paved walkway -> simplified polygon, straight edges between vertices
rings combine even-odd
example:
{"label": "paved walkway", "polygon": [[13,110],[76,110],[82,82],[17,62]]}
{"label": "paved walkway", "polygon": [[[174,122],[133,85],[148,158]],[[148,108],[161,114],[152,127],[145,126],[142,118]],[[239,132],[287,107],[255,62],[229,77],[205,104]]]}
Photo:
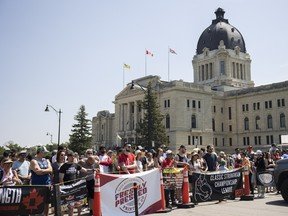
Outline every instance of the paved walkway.
{"label": "paved walkway", "polygon": [[249,216],[288,216],[288,204],[283,200],[281,195],[274,193],[272,194],[266,194],[266,198],[262,199],[255,198],[254,201],[241,201],[237,198],[234,200],[228,200],[224,202],[220,203],[216,202],[217,201],[211,202],[200,203],[193,208],[187,209],[175,209],[168,213],[160,214],[151,214],[148,216],[158,216],[162,215],[173,216],[189,216],[193,215],[202,216],[221,215],[242,216],[246,215]]}

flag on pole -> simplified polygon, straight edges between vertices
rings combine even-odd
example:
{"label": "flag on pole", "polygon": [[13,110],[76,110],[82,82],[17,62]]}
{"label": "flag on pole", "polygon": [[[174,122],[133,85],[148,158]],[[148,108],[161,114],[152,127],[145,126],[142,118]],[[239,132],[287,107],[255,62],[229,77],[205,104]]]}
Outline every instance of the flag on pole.
{"label": "flag on pole", "polygon": [[149,56],[153,57],[153,53],[147,50],[146,51],[146,55],[151,55]]}
{"label": "flag on pole", "polygon": [[131,65],[129,65],[125,63],[124,62],[123,67],[129,69],[129,71],[131,67],[129,66]]}
{"label": "flag on pole", "polygon": [[118,134],[117,133],[117,138],[120,140],[122,140],[121,136]]}
{"label": "flag on pole", "polygon": [[174,51],[176,50],[174,50],[170,48],[169,47],[169,52],[173,54],[177,54],[176,55],[178,54]]}

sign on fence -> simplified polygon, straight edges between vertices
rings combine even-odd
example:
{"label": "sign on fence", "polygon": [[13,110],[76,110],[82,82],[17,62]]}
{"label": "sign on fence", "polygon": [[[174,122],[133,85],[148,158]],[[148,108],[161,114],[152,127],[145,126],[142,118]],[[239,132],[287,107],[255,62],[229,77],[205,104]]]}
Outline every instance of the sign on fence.
{"label": "sign on fence", "polygon": [[83,199],[87,198],[87,195],[86,180],[84,179],[82,179],[75,183],[68,185],[64,185],[60,186],[61,204],[62,205],[66,205],[73,202],[85,200]]}
{"label": "sign on fence", "polygon": [[117,215],[118,216],[135,216],[134,195],[133,184],[136,183],[137,185],[137,190],[138,204],[139,214],[141,215],[149,213],[153,213],[161,208],[161,201],[160,178],[160,169],[154,169],[149,171],[139,173],[124,175],[100,174],[101,194],[101,205],[102,215],[105,216]]}
{"label": "sign on fence", "polygon": [[12,186],[10,187],[0,187],[0,215],[22,215],[35,214],[39,214],[43,213],[45,204],[48,203],[48,198],[50,195],[50,189],[46,186]]}
{"label": "sign on fence", "polygon": [[222,171],[202,173],[192,173],[197,176],[194,178],[196,179],[193,185],[193,201],[198,202],[202,202],[214,200],[221,200],[229,197],[235,194],[235,190],[242,187],[243,183],[242,176],[242,169],[238,169],[230,171]]}

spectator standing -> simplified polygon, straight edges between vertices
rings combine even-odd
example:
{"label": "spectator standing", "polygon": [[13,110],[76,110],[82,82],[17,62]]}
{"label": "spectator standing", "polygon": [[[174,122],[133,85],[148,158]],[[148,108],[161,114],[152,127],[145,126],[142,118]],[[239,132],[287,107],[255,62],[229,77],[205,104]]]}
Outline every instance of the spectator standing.
{"label": "spectator standing", "polygon": [[132,152],[131,144],[127,144],[127,142],[124,146],[123,153],[120,154],[118,158],[118,164],[120,168],[120,173],[125,174],[135,173],[137,166],[135,158],[135,156]]}
{"label": "spectator standing", "polygon": [[256,171],[256,178],[258,194],[258,198],[263,198],[265,197],[264,192],[265,194],[265,188],[261,182],[259,180],[258,176],[260,173],[265,171],[266,169],[264,158],[264,157],[261,150],[257,150],[256,153],[256,159],[255,163]]}
{"label": "spectator standing", "polygon": [[17,173],[19,178],[22,182],[25,185],[29,185],[30,183],[31,174],[29,169],[30,165],[30,162],[26,160],[27,152],[27,150],[23,150],[19,152],[18,156],[18,160],[14,161],[12,166],[12,170],[15,170]]}
{"label": "spectator standing", "polygon": [[[44,157],[46,152],[48,152],[46,148],[43,146],[41,146],[37,148],[35,158],[31,160],[30,164],[31,176],[31,185],[51,185],[51,178],[50,176],[53,170],[49,160]],[[48,216],[49,206],[48,202],[45,206],[44,213],[44,215]]]}
{"label": "spectator standing", "polygon": [[188,159],[186,151],[186,147],[183,145],[182,144],[178,150],[179,151],[178,154],[175,155],[175,160],[177,163],[177,167],[183,167],[188,166]]}
{"label": "spectator standing", "polygon": [[210,145],[208,145],[207,148],[207,152],[203,157],[203,158],[205,161],[208,168],[207,171],[216,171],[217,167],[217,156],[215,152],[214,151],[214,147]]}
{"label": "spectator standing", "polygon": [[15,170],[12,170],[12,166],[13,162],[10,158],[4,158],[1,162],[2,171],[3,171],[2,179],[0,179],[0,185],[7,186],[13,186],[17,184],[22,184],[22,181],[19,179],[17,174]]}
{"label": "spectator standing", "polygon": [[[67,154],[67,162],[62,165],[59,170],[59,180],[61,184],[68,185],[73,183],[76,181],[79,170],[81,172],[87,172],[85,168],[74,162],[75,156],[75,155],[72,151],[68,151]],[[73,202],[68,205],[68,214],[69,216],[73,216],[73,211],[75,206],[76,207],[78,211],[78,216],[81,215],[81,207],[82,207],[80,202]]]}
{"label": "spectator standing", "polygon": [[[171,184],[173,185],[166,186],[164,190],[165,196],[166,207],[168,208],[172,208],[172,206],[176,206],[176,205],[175,186],[177,185]],[[166,157],[162,163],[161,167],[163,168],[161,169],[169,168],[173,168],[177,166],[177,164],[175,160],[171,150],[167,150],[166,153]],[[171,205],[170,203],[171,200]]]}
{"label": "spectator standing", "polygon": [[60,183],[59,178],[59,171],[60,167],[64,164],[66,155],[64,150],[61,150],[57,152],[56,157],[56,161],[51,165],[53,170],[52,176],[52,180],[53,184],[57,184]]}
{"label": "spectator standing", "polygon": [[95,181],[94,178],[94,171],[97,170],[99,171],[99,163],[96,161],[94,156],[89,156],[85,162],[83,163],[82,163],[83,168],[85,168],[87,172],[81,172],[83,173],[82,176],[86,176],[86,183],[87,191],[88,203],[90,211],[90,214],[93,215],[93,208],[94,190]]}
{"label": "spectator standing", "polygon": [[109,170],[111,170],[112,163],[112,159],[110,157],[106,152],[106,147],[104,146],[100,146],[99,151],[99,160],[100,164],[99,162],[100,172],[103,173],[109,173]]}

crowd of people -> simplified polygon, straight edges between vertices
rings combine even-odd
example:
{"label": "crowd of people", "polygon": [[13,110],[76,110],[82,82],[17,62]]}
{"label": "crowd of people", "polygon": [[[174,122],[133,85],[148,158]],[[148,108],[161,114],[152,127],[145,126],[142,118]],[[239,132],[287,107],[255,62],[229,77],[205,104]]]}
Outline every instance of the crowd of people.
{"label": "crowd of people", "polygon": [[[226,154],[222,151],[216,153],[213,146],[209,145],[205,148],[195,148],[189,153],[184,145],[181,145],[176,152],[163,145],[160,148],[147,150],[141,146],[134,146],[127,143],[121,148],[113,149],[108,149],[104,146],[100,146],[98,152],[92,149],[87,149],[84,155],[80,155],[76,152],[71,151],[64,146],[59,146],[58,150],[52,152],[52,156],[47,157],[48,150],[42,145],[37,148],[36,153],[33,157],[24,150],[17,152],[9,151],[5,151],[0,160],[0,186],[27,185],[46,185],[63,184],[65,185],[73,183],[80,178],[85,178],[87,187],[88,206],[92,215],[92,209],[94,190],[94,172],[120,174],[130,174],[147,171],[156,168],[187,168],[191,193],[193,188],[193,184],[195,180],[194,172],[207,172],[220,170],[229,170],[245,166],[249,168],[251,195],[257,187],[257,194],[259,198],[264,198],[265,193],[274,192],[273,186],[264,188],[256,177],[257,173],[269,169],[273,169],[276,161],[282,158],[288,158],[287,151],[280,151],[273,143],[269,151],[263,152],[260,150],[254,151],[252,145],[245,149],[236,148],[234,154]],[[179,197],[173,188],[165,188],[165,194],[166,206],[170,208],[177,204]],[[68,211],[69,215],[73,215],[74,208],[78,208],[78,216],[81,213],[82,203],[74,202],[68,206]],[[48,204],[45,208],[45,215],[48,215]]]}

